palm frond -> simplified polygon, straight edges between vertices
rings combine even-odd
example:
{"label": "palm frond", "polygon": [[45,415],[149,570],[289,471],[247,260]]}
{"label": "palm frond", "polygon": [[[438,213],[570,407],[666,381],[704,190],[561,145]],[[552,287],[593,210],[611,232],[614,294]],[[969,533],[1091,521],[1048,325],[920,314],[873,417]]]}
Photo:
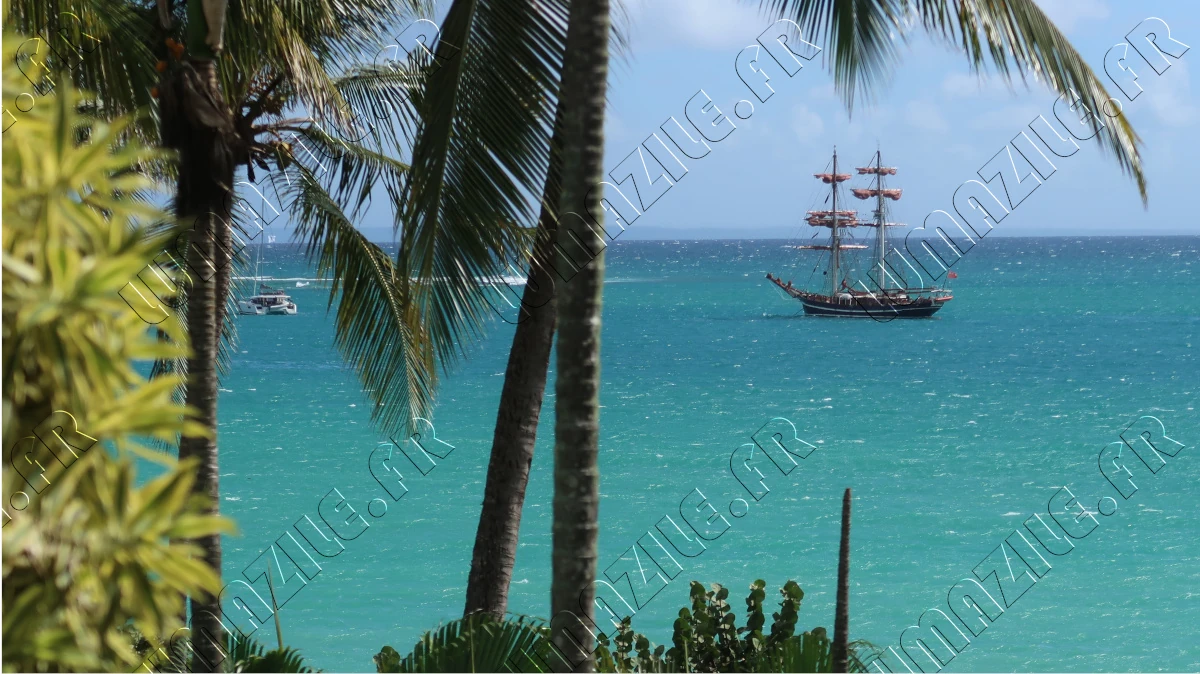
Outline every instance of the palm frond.
{"label": "palm frond", "polygon": [[799,26],[804,40],[817,44],[824,44],[836,87],[843,97],[848,109],[852,110],[857,96],[872,97],[879,82],[886,81],[899,57],[897,42],[903,32],[906,0],[763,0],[760,4],[782,17],[789,18]]}
{"label": "palm frond", "polygon": [[308,168],[294,163],[289,171],[293,179],[286,191],[292,204],[292,215],[296,223],[296,238],[306,244],[306,256],[316,263],[318,276],[332,279],[329,302],[331,309],[336,302],[335,342],[345,358],[357,372],[367,394],[374,403],[372,419],[388,433],[407,431],[413,416],[427,416],[438,377],[427,331],[416,308],[406,297],[411,284],[401,279],[390,255],[365,238]]}
{"label": "palm frond", "polygon": [[229,671],[248,674],[253,673],[274,673],[278,674],[309,673],[314,671],[307,666],[299,651],[291,647],[269,650],[250,637],[236,637],[227,633],[226,638],[228,655],[226,659],[232,663]]}
{"label": "palm frond", "polygon": [[[991,63],[1006,80],[1010,78],[1009,56],[1022,78],[1029,74],[1038,80],[1046,81],[1052,89],[1073,99],[1073,93],[1079,93],[1084,104],[1100,116],[1100,106],[1110,98],[1105,87],[1075,48],[1033,0],[953,0],[953,8],[948,0],[918,0],[917,9],[926,30],[962,47],[968,55],[972,68],[979,69],[987,64],[983,47],[985,42]],[[1123,114],[1114,119],[1108,133],[1098,133],[1095,137],[1101,148],[1111,152],[1122,170],[1133,177],[1144,203],[1147,199],[1146,183],[1139,151],[1141,141]],[[947,21],[947,15],[952,9],[956,11],[953,21]]]}
{"label": "palm frond", "polygon": [[610,56],[613,61],[628,62],[632,57],[632,52],[630,36],[630,12],[624,0],[613,0],[610,6],[611,19],[610,40]]}
{"label": "palm frond", "polygon": [[[1073,98],[1076,91],[1085,105],[1097,112],[1110,95],[1085,60],[1033,0],[763,0],[760,4],[797,23],[808,41],[823,39],[830,56],[834,82],[851,111],[857,96],[871,95],[876,85],[886,77],[899,58],[897,43],[907,36],[909,19],[915,19],[926,32],[964,51],[971,69],[978,72],[990,67],[1008,82],[1015,74],[1043,81],[1057,93]],[[1113,119],[1107,133],[1097,133],[1095,139],[1103,150],[1112,153],[1122,171],[1132,176],[1144,203],[1147,198],[1145,177],[1139,150],[1141,141],[1123,114]]]}
{"label": "palm frond", "polygon": [[233,70],[248,75],[258,74],[265,63],[286,80],[295,105],[307,109],[316,117],[331,120],[341,128],[350,127],[350,116],[333,75],[372,59],[395,31],[417,15],[430,9],[427,0],[390,1],[386,0],[357,0],[351,3],[313,3],[306,0],[252,0],[247,2],[231,3],[226,28],[228,47],[222,58],[234,64]]}
{"label": "palm frond", "polygon": [[396,149],[411,147],[419,124],[419,118],[410,100],[423,85],[425,80],[424,63],[416,59],[397,62],[392,60],[353,67],[335,81],[335,86],[354,111],[365,119],[360,125],[374,127],[374,140],[377,145],[387,144]]}
{"label": "palm frond", "polygon": [[[411,167],[379,150],[360,143],[352,143],[332,136],[316,125],[301,129],[301,134],[311,146],[314,155],[320,155],[324,172],[321,181],[329,196],[337,202],[350,220],[356,220],[370,203],[373,190],[381,185],[393,206],[400,201],[405,176]],[[315,174],[313,165],[305,169]]]}
{"label": "palm frond", "polygon": [[[151,91],[158,77],[154,67],[158,59],[149,46],[154,43],[157,29],[152,19],[153,5],[102,0],[16,0],[10,4],[6,23],[16,30],[43,38],[39,53],[49,53],[48,65],[57,71],[53,78],[68,78],[78,87],[94,92],[93,112],[107,120],[148,107],[152,104]],[[139,120],[139,135],[144,139],[156,138],[156,129],[152,118],[144,117]],[[40,45],[30,44],[27,49],[32,50]]]}
{"label": "palm frond", "polygon": [[386,645],[374,658],[378,672],[489,672],[510,671],[508,663],[511,657],[516,662],[518,653],[533,652],[535,646],[545,642],[546,628],[540,621],[523,616],[512,619],[498,620],[487,614],[475,614],[441,625],[437,630],[425,633],[407,656],[401,658],[398,652]]}
{"label": "palm frond", "polygon": [[413,150],[411,176],[405,188],[398,265],[404,275],[419,279],[411,297],[429,327],[432,343],[443,366],[455,361],[464,342],[478,335],[483,321],[491,312],[480,286],[481,280],[501,275],[509,263],[526,257],[536,213],[527,195],[540,193],[545,175],[566,31],[566,3],[562,0],[543,2],[488,0],[456,0],[445,19],[436,52],[444,60],[428,74],[428,84],[414,101],[422,122]]}

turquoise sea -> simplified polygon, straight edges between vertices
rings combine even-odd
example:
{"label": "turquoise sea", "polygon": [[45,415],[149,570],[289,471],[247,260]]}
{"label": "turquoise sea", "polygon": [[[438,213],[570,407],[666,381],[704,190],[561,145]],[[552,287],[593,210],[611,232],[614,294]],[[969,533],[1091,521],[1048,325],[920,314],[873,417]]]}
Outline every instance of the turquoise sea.
{"label": "turquoise sea", "polygon": [[[750,582],[765,578],[773,606],[784,581],[794,578],[805,591],[800,626],[832,628],[842,489],[853,488],[851,636],[898,649],[901,632],[934,606],[1033,513],[1046,514],[1049,497],[1066,485],[1091,512],[1106,495],[1120,506],[1068,554],[1047,559],[1053,567],[945,668],[950,671],[1200,671],[1200,413],[1200,237],[1128,238],[989,238],[956,264],[955,298],[934,320],[890,321],[807,318],[763,278],[768,270],[803,283],[811,270],[777,241],[616,241],[609,250],[603,326],[601,574],[667,514],[682,526],[680,502],[698,488],[731,525],[697,557],[675,556],[683,570],[651,599],[643,591],[633,625],[657,643],[669,642],[671,621],[687,602],[689,580],[729,585],[739,617]],[[370,426],[369,404],[335,350],[326,294],[294,245],[271,245],[263,250],[263,267],[300,305],[295,317],[240,317],[238,349],[220,395],[221,508],[241,529],[225,541],[225,583],[306,515],[317,521],[317,502],[335,488],[371,525],[333,558],[316,558],[322,569],[279,613],[287,643],[301,649],[313,666],[335,671],[375,671],[370,657],[387,643],[405,654],[424,631],[461,614],[493,426],[513,326],[499,322],[444,381],[432,421],[438,437],[456,448],[426,475],[401,465],[410,492],[378,519],[367,513],[370,500],[387,496],[368,471],[368,456],[383,438]],[[551,384],[535,455],[509,609],[546,618],[549,602],[553,395]],[[1158,417],[1169,435],[1189,445],[1156,474],[1129,463],[1138,491],[1125,501],[1098,471],[1098,452],[1142,414]],[[792,420],[801,438],[819,448],[786,477],[759,460],[770,493],[755,503],[730,472],[730,455],[774,416]],[[750,501],[749,512],[735,519],[727,505],[739,497]],[[254,637],[273,645],[274,624],[269,618]]]}

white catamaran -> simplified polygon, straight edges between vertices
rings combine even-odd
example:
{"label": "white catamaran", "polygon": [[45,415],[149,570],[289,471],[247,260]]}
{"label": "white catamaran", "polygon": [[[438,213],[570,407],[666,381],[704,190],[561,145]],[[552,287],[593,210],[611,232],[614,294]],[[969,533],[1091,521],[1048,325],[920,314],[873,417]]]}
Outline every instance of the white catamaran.
{"label": "white catamaran", "polygon": [[274,289],[265,284],[261,284],[259,293],[245,300],[239,300],[238,305],[239,314],[246,315],[297,315],[297,306],[284,291]]}
{"label": "white catamaran", "polygon": [[[295,302],[281,290],[275,289],[261,282],[260,269],[262,247],[263,243],[260,241],[256,260],[254,281],[260,283],[259,293],[243,300],[238,301],[238,313],[242,315],[296,315],[298,311]],[[272,243],[275,237],[271,237]]]}

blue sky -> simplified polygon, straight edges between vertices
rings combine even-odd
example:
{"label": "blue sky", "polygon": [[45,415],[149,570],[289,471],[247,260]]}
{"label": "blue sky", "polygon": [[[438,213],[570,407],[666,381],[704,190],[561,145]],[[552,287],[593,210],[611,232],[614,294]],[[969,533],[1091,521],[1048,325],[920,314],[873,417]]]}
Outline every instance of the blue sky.
{"label": "blue sky", "polygon": [[[841,158],[863,163],[880,143],[886,163],[901,169],[891,182],[906,191],[893,210],[895,219],[918,227],[931,210],[952,210],[952,194],[1039,114],[1052,120],[1053,93],[1037,82],[1010,88],[998,80],[969,75],[964,56],[920,36],[902,48],[903,60],[871,105],[857,105],[852,119],[834,93],[831,77],[820,56],[793,77],[772,70],[773,97],[763,103],[756,101],[734,72],[735,58],[771,21],[750,4],[721,0],[626,0],[632,20],[633,54],[627,63],[616,64],[610,77],[606,164],[611,169],[672,114],[681,120],[684,104],[701,88],[732,117],[734,102],[745,97],[755,101],[755,112],[702,159],[685,161],[690,171],[621,235],[628,238],[789,236],[800,230],[800,219],[820,190],[811,173],[823,170],[836,143]],[[1050,156],[1059,170],[995,227],[992,235],[1113,234],[1200,234],[1200,220],[1187,206],[1196,179],[1200,113],[1194,83],[1200,49],[1192,49],[1160,76],[1131,50],[1131,63],[1145,92],[1124,106],[1126,115],[1144,140],[1150,202],[1144,210],[1133,183],[1093,142],[1080,142],[1081,151],[1065,159]],[[1099,0],[1043,0],[1039,3],[1098,73],[1102,72],[1105,53],[1146,17],[1157,16],[1168,23],[1173,37],[1193,47],[1200,45],[1200,3],[1180,0],[1151,0],[1136,3]],[[1101,76],[1111,93],[1120,94]]]}
{"label": "blue sky", "polygon": [[[905,189],[902,200],[892,206],[891,219],[918,227],[932,210],[953,211],[952,195],[1015,136],[1040,114],[1053,121],[1054,95],[1041,83],[1005,82],[969,75],[964,56],[917,33],[900,50],[902,57],[891,81],[877,88],[875,101],[857,103],[852,118],[836,94],[822,53],[791,78],[763,55],[776,94],[765,102],[757,101],[735,72],[736,56],[773,22],[754,3],[731,0],[624,0],[630,17],[631,54],[611,66],[606,131],[606,170],[612,170],[673,115],[683,123],[685,103],[702,89],[732,119],[738,99],[754,100],[754,114],[746,120],[733,119],[738,128],[700,159],[685,159],[688,172],[621,235],[623,239],[790,238],[801,232],[803,212],[825,196],[811,174],[824,169],[835,144],[847,164],[863,165],[880,144],[886,163],[901,169],[890,185]],[[1200,135],[1200,105],[1194,84],[1200,58],[1200,4],[1190,0],[1037,0],[1115,95],[1121,95],[1103,73],[1105,53],[1144,19],[1157,16],[1169,24],[1172,37],[1193,47],[1160,76],[1131,49],[1128,61],[1144,91],[1123,109],[1144,142],[1143,154],[1149,185],[1149,207],[1144,209],[1133,183],[1093,141],[1080,141],[1081,151],[1064,159],[1049,155],[1058,170],[994,228],[990,236],[1200,234],[1200,217],[1190,212]],[[360,226],[374,240],[391,240],[388,209],[376,206]]]}

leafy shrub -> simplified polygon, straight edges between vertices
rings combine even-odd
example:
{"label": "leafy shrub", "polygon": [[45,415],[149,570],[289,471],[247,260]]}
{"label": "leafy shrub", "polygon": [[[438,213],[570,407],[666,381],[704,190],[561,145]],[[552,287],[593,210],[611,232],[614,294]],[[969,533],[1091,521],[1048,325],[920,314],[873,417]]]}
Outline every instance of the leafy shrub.
{"label": "leafy shrub", "polygon": [[[79,113],[87,101],[64,81],[23,116],[21,125],[3,134],[3,453],[31,477],[4,470],[3,579],[3,667],[9,671],[107,671],[132,668],[139,664],[124,632],[130,627],[158,639],[179,625],[185,593],[220,590],[217,576],[198,559],[196,547],[171,541],[233,529],[229,521],[203,514],[203,500],[191,495],[194,467],[135,444],[134,436],[172,442],[180,432],[204,432],[184,408],[170,399],[179,377],[146,380],[137,363],[186,355],[187,337],[176,322],[158,326],[171,340],[158,340],[118,294],[160,251],[166,240],[147,235],[165,217],[147,197],[154,187],[143,168],[168,157],[137,142],[130,117],[106,124]],[[24,39],[8,34],[3,40],[3,94],[10,101],[28,89],[14,53]],[[163,465],[163,474],[139,487],[133,454]],[[57,437],[72,439],[70,450]]]}
{"label": "leafy shrub", "polygon": [[[746,599],[746,618],[744,626],[736,627],[736,617],[728,600],[729,590],[716,583],[708,591],[697,581],[690,582],[691,609],[681,608],[675,621],[671,649],[661,645],[654,647],[646,637],[632,630],[630,617],[625,618],[611,641],[604,635],[596,652],[597,670],[603,672],[832,672],[831,643],[823,626],[800,634],[794,634],[804,593],[798,584],[789,579],[780,590],[780,610],[771,615],[772,621],[769,634],[764,634],[765,580],[755,580]],[[866,642],[855,642],[851,644],[852,656],[859,648],[871,646]]]}
{"label": "leafy shrub", "polygon": [[[800,634],[795,633],[803,590],[791,579],[781,589],[780,610],[771,614],[770,633],[765,633],[765,581],[757,580],[749,588],[745,625],[737,627],[726,588],[714,584],[708,592],[698,581],[690,583],[691,608],[681,608],[674,623],[673,647],[655,646],[643,635],[632,631],[630,617],[625,618],[612,637],[602,633],[594,655],[597,672],[832,672],[831,642],[822,626]],[[549,626],[539,619],[522,616],[501,621],[482,613],[453,621],[425,634],[408,655],[403,656],[388,645],[373,657],[378,672],[442,672],[551,671],[546,664],[562,661],[551,654]],[[865,641],[850,643],[852,671],[863,671],[855,656],[860,648],[874,648]]]}

